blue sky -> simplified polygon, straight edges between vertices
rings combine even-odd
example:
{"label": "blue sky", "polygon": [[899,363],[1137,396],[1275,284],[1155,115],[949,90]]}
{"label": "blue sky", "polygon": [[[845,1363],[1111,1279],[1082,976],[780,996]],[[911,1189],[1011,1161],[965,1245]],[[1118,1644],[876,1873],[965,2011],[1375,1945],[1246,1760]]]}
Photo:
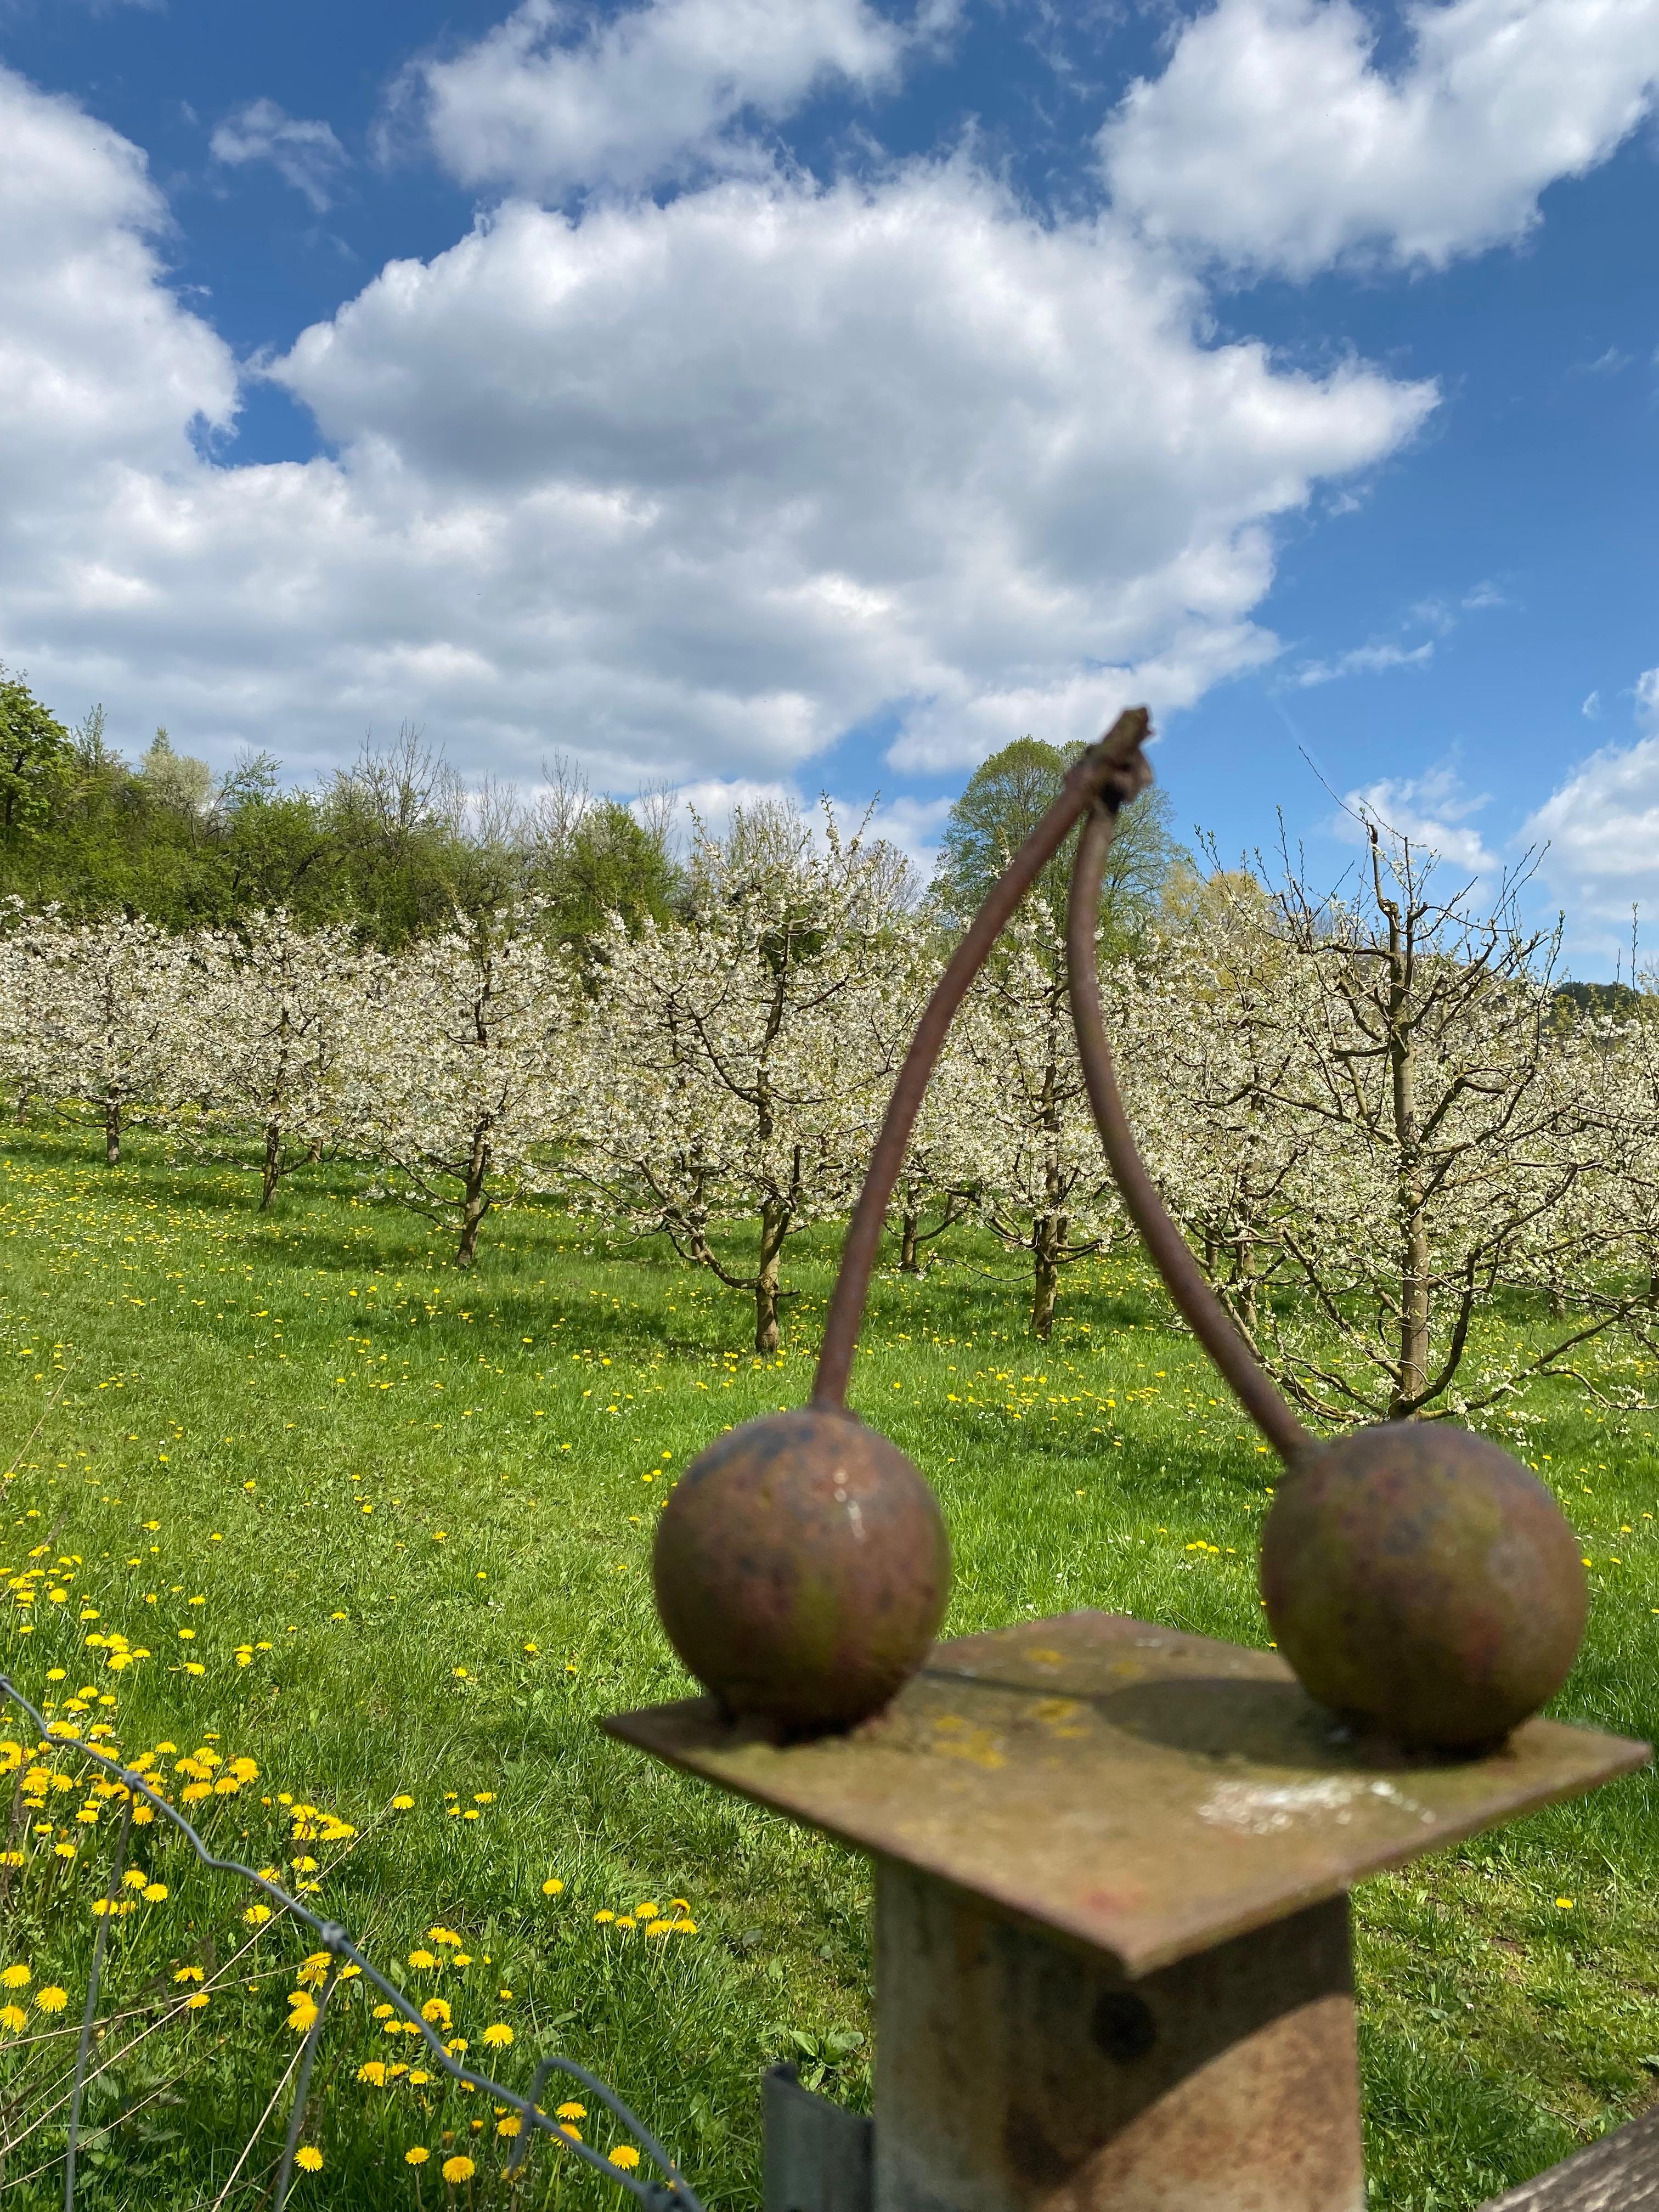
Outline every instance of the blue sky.
{"label": "blue sky", "polygon": [[1659,0],[1475,0],[1366,14],[1328,0],[1224,0],[1206,9],[949,0],[659,0],[642,4],[227,9],[203,0],[0,0],[0,650],[67,717],[100,696],[129,748],[158,720],[220,766],[251,744],[307,776],[410,719],[467,772],[534,779],[556,749],[619,796],[665,781],[711,811],[757,787],[883,800],[883,825],[921,853],[975,761],[1021,730],[1069,738],[1147,697],[1176,815],[1234,851],[1288,830],[1326,877],[1347,860],[1332,793],[1353,794],[1486,878],[1547,837],[1534,910],[1565,907],[1575,972],[1611,974],[1635,899],[1659,918],[1659,643],[1652,525],[1659,428]]}

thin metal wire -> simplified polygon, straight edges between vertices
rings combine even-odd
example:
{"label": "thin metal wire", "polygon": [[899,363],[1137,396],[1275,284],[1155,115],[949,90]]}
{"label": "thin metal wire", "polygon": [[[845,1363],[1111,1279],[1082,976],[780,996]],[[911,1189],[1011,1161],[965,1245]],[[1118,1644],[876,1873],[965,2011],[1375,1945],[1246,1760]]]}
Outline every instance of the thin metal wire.
{"label": "thin metal wire", "polygon": [[365,1957],[339,1923],[322,1919],[276,1883],[240,1863],[212,1853],[188,1820],[151,1787],[142,1776],[78,1739],[62,1735],[9,1677],[0,1674],[0,1698],[15,1705],[54,1747],[71,1749],[118,1781],[130,1792],[127,1817],[139,1797],[184,1836],[200,1863],[213,1871],[235,1875],[258,1890],[315,1935],[332,1960],[351,1964],[422,2037],[438,2067],[454,2081],[498,2100],[520,2116],[521,2137],[526,2128],[555,2137],[561,2148],[633,2195],[652,2212],[704,2212],[704,2208],[666,2149],[608,2084],[579,2063],[560,2055],[542,2059],[537,2081],[554,2071],[567,2075],[601,2103],[633,2136],[663,2179],[636,2176],[564,2132],[562,2125],[525,2097],[455,2060],[405,1995]]}
{"label": "thin metal wire", "polygon": [[1134,1144],[1116,1082],[1103,1022],[1097,964],[1097,927],[1106,854],[1115,830],[1115,809],[1106,800],[1093,808],[1084,829],[1073,868],[1068,907],[1067,944],[1071,1007],[1086,1086],[1109,1165],[1129,1212],[1175,1303],[1200,1343],[1257,1426],[1287,1463],[1313,1442],[1255,1358],[1205,1278],[1160,1199]]}
{"label": "thin metal wire", "polygon": [[128,1798],[112,1855],[102,1913],[97,1929],[82,2021],[77,2043],[74,2081],[68,2125],[65,2165],[64,2212],[73,2212],[80,2126],[87,2071],[109,1929],[120,1893],[122,1866],[131,1824],[133,1801]]}
{"label": "thin metal wire", "polygon": [[969,985],[1036,877],[1087,809],[1108,790],[1120,805],[1132,799],[1152,779],[1140,749],[1152,732],[1148,712],[1129,708],[1067,773],[1060,795],[1044,814],[986,897],[927,1002],[900,1069],[842,1249],[813,1386],[812,1404],[834,1409],[843,1406],[871,1278],[891,1195],[902,1166],[911,1130],[952,1019]]}
{"label": "thin metal wire", "polygon": [[312,2068],[322,2030],[325,2008],[338,1977],[339,1958],[331,1954],[322,1986],[315,2001],[316,2008],[306,2033],[281,2166],[276,2187],[273,2212],[284,2212],[296,2152],[304,2122]]}

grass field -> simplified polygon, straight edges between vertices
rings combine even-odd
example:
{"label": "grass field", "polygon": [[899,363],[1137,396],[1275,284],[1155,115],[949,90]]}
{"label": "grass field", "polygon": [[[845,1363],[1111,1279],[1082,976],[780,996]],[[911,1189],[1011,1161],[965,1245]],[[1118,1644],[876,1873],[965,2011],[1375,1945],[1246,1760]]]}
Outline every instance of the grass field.
{"label": "grass field", "polygon": [[[546,1210],[491,1218],[474,1274],[456,1274],[441,1241],[319,1172],[257,1216],[253,1179],[134,1142],[127,1164],[106,1171],[88,1132],[15,1133],[0,1174],[0,1419],[8,1599],[0,1658],[32,1694],[167,1767],[199,1750],[198,1814],[215,1844],[301,1881],[503,2078],[526,2081],[536,2051],[559,2046],[607,2077],[672,2148],[712,2206],[757,2201],[760,2069],[792,2055],[849,2103],[868,2099],[866,1877],[854,1856],[657,1768],[599,1732],[605,1712],[684,1692],[650,1606],[652,1519],[678,1469],[721,1426],[805,1396],[836,1239],[793,1258],[785,1352],[766,1364],[744,1351],[744,1304],[672,1260]],[[1274,1466],[1130,1261],[1072,1270],[1051,1345],[1031,1344],[1014,1264],[964,1238],[924,1281],[878,1279],[854,1395],[939,1486],[957,1571],[948,1633],[1091,1604],[1253,1643],[1262,1639],[1253,1553]],[[1365,1887],[1358,1897],[1364,2071],[1375,2205],[1468,2207],[1640,2109],[1659,2084],[1659,1796],[1642,1777]],[[294,2053],[295,1938],[246,1924],[238,1887],[198,1873],[154,1826],[136,1832],[139,1867],[166,1891],[112,1926],[109,2028],[90,2100],[88,2203],[211,2207]],[[30,2130],[71,2061],[111,1814],[97,1796],[32,1783],[46,1808],[30,1812],[20,1773],[6,1842],[29,1863],[0,1869],[0,2183],[21,2209],[61,2197],[61,2112]],[[541,2147],[516,2201],[498,2181],[505,2148],[481,2099],[374,2069],[411,2061],[350,1987],[319,2061],[302,2204],[621,2203],[621,2191]],[[1651,1736],[1659,1712],[1659,1427],[1551,1384],[1529,1401],[1526,1453],[1557,1486],[1593,1564],[1593,1627],[1559,1713]],[[224,2203],[253,2204],[279,2144],[280,2108]],[[447,2191],[441,2163],[461,2154],[477,2172]],[[571,2121],[608,2150],[599,2109]],[[239,1757],[258,1775],[215,1793]]]}

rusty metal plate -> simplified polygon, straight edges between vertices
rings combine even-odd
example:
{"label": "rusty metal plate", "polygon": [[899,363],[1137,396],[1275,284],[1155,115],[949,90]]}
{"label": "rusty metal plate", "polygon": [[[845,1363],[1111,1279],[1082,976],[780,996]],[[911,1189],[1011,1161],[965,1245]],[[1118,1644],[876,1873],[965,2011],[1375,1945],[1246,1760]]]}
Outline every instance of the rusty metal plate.
{"label": "rusty metal plate", "polygon": [[1631,1740],[1538,1719],[1522,1724],[1499,1751],[1479,1758],[1428,1757],[1357,1739],[1309,1699],[1278,1656],[1089,1610],[942,1644],[884,1713],[848,1735],[779,1745],[751,1724],[723,1723],[711,1699],[690,1700],[618,1716],[605,1723],[611,1735],[863,1849],[915,1866],[988,1899],[1011,1915],[1110,1955],[1127,1974],[1143,1974],[1352,1887],[1359,1878],[1643,1766],[1650,1747]]}

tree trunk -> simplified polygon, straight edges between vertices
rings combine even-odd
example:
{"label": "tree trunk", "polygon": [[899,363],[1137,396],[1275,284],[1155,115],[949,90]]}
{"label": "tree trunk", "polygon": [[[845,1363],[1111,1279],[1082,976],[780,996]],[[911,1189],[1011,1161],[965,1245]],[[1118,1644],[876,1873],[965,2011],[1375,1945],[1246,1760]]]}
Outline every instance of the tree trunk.
{"label": "tree trunk", "polygon": [[907,1208],[902,1215],[900,1267],[902,1272],[915,1276],[921,1273],[918,1257],[918,1233],[921,1217],[916,1210]]}
{"label": "tree trunk", "polygon": [[276,1192],[281,1175],[281,1132],[279,1125],[274,1120],[267,1126],[262,1173],[262,1184],[259,1207],[260,1212],[267,1210]]}
{"label": "tree trunk", "polygon": [[1400,1238],[1399,1333],[1397,1372],[1388,1416],[1391,1419],[1405,1419],[1416,1411],[1425,1391],[1429,1354],[1430,1294],[1430,1249],[1421,1170],[1416,1096],[1415,1032],[1409,1020],[1410,958],[1396,908],[1380,896],[1378,902],[1388,920],[1389,938],[1389,986],[1388,1029],[1397,1214]]}
{"label": "tree trunk", "polygon": [[1258,1275],[1254,1265],[1255,1247],[1248,1238],[1242,1245],[1242,1255],[1236,1290],[1237,1310],[1243,1326],[1254,1340],[1258,1328]]}
{"label": "tree trunk", "polygon": [[781,1248],[788,1221],[787,1209],[776,1200],[764,1201],[761,1210],[761,1255],[755,1285],[756,1318],[755,1350],[761,1354],[775,1352],[780,1342],[778,1311]]}
{"label": "tree trunk", "polygon": [[19,1124],[25,1124],[29,1121],[33,1087],[25,1084],[20,1085],[16,1100],[15,1118]]}
{"label": "tree trunk", "polygon": [[104,1111],[106,1165],[112,1166],[118,1164],[120,1160],[121,1127],[121,1109],[118,1099],[108,1098],[106,1102]]}
{"label": "tree trunk", "polygon": [[1031,1326],[1033,1334],[1039,1340],[1047,1342],[1051,1336],[1056,1305],[1059,1275],[1059,1254],[1064,1244],[1066,1223],[1063,1216],[1050,1215],[1039,1217],[1033,1226],[1034,1282]]}
{"label": "tree trunk", "polygon": [[479,1230],[490,1202],[486,1188],[491,1153],[487,1125],[481,1124],[475,1131],[465,1183],[463,1220],[455,1263],[460,1268],[470,1268],[474,1263]]}

